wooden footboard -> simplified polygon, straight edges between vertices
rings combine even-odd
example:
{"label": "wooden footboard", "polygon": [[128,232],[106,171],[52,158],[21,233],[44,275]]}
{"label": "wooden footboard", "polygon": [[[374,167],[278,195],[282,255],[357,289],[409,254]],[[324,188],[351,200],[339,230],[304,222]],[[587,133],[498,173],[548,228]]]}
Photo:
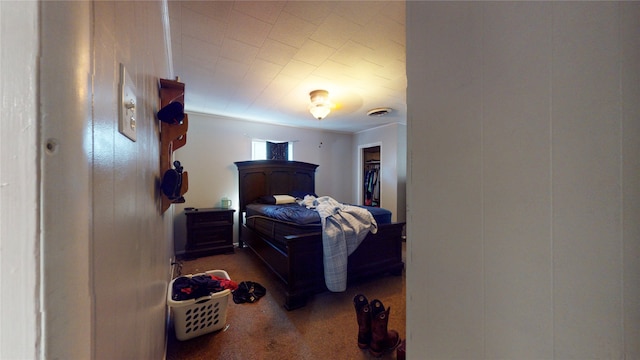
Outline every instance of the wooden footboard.
{"label": "wooden footboard", "polygon": [[[291,310],[304,306],[309,296],[327,290],[324,279],[322,252],[322,234],[318,232],[288,237],[286,252],[281,250],[265,238],[243,225],[241,233],[242,240],[272,271],[285,284],[285,308]],[[387,273],[400,276],[404,267],[402,260],[402,230],[404,223],[379,225],[377,234],[368,234],[358,248],[348,258],[348,283],[352,283]]]}

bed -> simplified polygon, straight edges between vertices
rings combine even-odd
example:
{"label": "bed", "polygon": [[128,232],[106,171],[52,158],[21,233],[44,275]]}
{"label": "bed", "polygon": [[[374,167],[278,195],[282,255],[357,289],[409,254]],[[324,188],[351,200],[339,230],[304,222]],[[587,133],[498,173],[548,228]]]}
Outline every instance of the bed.
{"label": "bed", "polygon": [[[327,291],[324,278],[323,260],[322,227],[318,224],[300,225],[259,215],[247,215],[248,206],[262,197],[271,195],[300,193],[315,194],[315,172],[318,165],[296,161],[272,160],[249,161],[235,162],[239,173],[239,247],[249,247],[284,284],[284,307],[288,310],[304,307],[309,297],[316,293]],[[404,267],[402,260],[402,232],[404,223],[378,224],[377,234],[369,233],[355,251],[348,258],[347,275],[349,284],[385,274],[401,275]]]}

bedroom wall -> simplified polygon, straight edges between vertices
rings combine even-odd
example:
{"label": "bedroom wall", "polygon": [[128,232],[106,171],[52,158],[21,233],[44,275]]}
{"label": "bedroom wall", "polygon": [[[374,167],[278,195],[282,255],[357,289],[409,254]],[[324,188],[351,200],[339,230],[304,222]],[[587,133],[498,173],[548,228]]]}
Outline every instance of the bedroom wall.
{"label": "bedroom wall", "polygon": [[[170,260],[173,255],[171,212],[161,213],[159,191],[159,135],[154,113],[158,105],[158,77],[171,77],[164,36],[162,2],[53,2],[40,2],[40,53],[39,80],[41,199],[40,275],[39,310],[41,326],[38,330],[42,359],[163,359],[165,346],[166,292],[170,274]],[[132,142],[118,132],[118,74],[120,61],[125,64],[137,88],[137,142]],[[29,296],[31,292],[22,293],[12,290],[14,296]],[[21,269],[26,272],[36,269]]]}
{"label": "bedroom wall", "polygon": [[354,134],[353,161],[354,165],[353,175],[356,180],[353,184],[353,192],[356,197],[353,201],[362,204],[362,194],[363,174],[360,165],[362,161],[362,147],[381,145],[381,168],[380,175],[381,207],[391,210],[393,214],[392,221],[406,221],[406,215],[406,144],[406,125],[400,124],[390,124]]}
{"label": "bedroom wall", "polygon": [[[179,160],[189,174],[189,190],[185,195],[186,203],[175,205],[174,234],[176,255],[184,253],[186,241],[186,219],[184,215],[184,207],[210,207],[219,206],[222,197],[226,196],[233,200],[233,208],[237,209],[238,199],[238,183],[237,168],[233,162],[251,160],[251,140],[258,139],[294,142],[294,160],[318,164],[316,175],[316,192],[320,195],[326,195],[346,201],[352,201],[353,165],[351,156],[344,156],[351,153],[353,139],[350,134],[281,126],[190,112],[186,145],[175,152],[175,159]],[[238,233],[234,230],[234,242],[237,243]],[[236,227],[239,213],[235,212]],[[186,92],[190,84],[185,84]]]}
{"label": "bedroom wall", "polygon": [[409,205],[407,288],[408,353],[428,359],[640,359],[640,158],[640,2],[407,2],[408,141],[409,153],[408,201]]}

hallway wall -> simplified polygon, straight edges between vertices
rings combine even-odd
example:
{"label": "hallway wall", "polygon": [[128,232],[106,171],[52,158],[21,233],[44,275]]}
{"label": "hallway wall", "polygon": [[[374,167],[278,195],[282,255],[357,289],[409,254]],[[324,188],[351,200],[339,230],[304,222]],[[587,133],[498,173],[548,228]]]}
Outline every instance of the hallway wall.
{"label": "hallway wall", "polygon": [[428,359],[640,359],[640,183],[640,35],[640,2],[407,2],[408,136],[409,147],[408,205],[408,353]]}
{"label": "hallway wall", "polygon": [[[171,210],[161,213],[159,186],[159,126],[154,114],[159,107],[158,78],[171,78],[163,27],[163,2],[46,2],[41,2],[41,50],[40,77],[42,165],[42,230],[41,249],[42,265],[41,279],[43,359],[162,359],[164,352],[167,283],[170,279],[170,261],[173,255]],[[119,63],[124,64],[136,87],[136,126],[137,140],[133,142],[118,132]]]}

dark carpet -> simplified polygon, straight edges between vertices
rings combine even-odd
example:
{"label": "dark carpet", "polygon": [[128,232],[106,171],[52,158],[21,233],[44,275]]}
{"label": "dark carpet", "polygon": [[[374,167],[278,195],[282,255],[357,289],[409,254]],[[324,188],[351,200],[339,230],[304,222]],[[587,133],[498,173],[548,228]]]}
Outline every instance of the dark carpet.
{"label": "dark carpet", "polygon": [[[267,289],[266,295],[254,303],[236,304],[230,296],[226,316],[226,326],[221,330],[183,341],[176,340],[172,323],[168,336],[167,360],[257,359],[291,360],[310,359],[375,359],[367,350],[360,350],[357,345],[358,327],[352,298],[360,292],[370,300],[379,299],[387,307],[391,308],[388,328],[398,331],[401,338],[405,340],[405,272],[400,276],[387,275],[350,285],[345,293],[324,292],[311,297],[305,307],[291,311],[284,309],[283,285],[248,248],[236,249],[235,253],[205,257],[192,260],[180,260],[179,266],[181,274],[195,274],[218,269],[225,270],[235,282],[250,281],[259,283]],[[384,354],[380,359],[396,359],[396,350]],[[405,243],[403,243],[403,261],[405,257]]]}

